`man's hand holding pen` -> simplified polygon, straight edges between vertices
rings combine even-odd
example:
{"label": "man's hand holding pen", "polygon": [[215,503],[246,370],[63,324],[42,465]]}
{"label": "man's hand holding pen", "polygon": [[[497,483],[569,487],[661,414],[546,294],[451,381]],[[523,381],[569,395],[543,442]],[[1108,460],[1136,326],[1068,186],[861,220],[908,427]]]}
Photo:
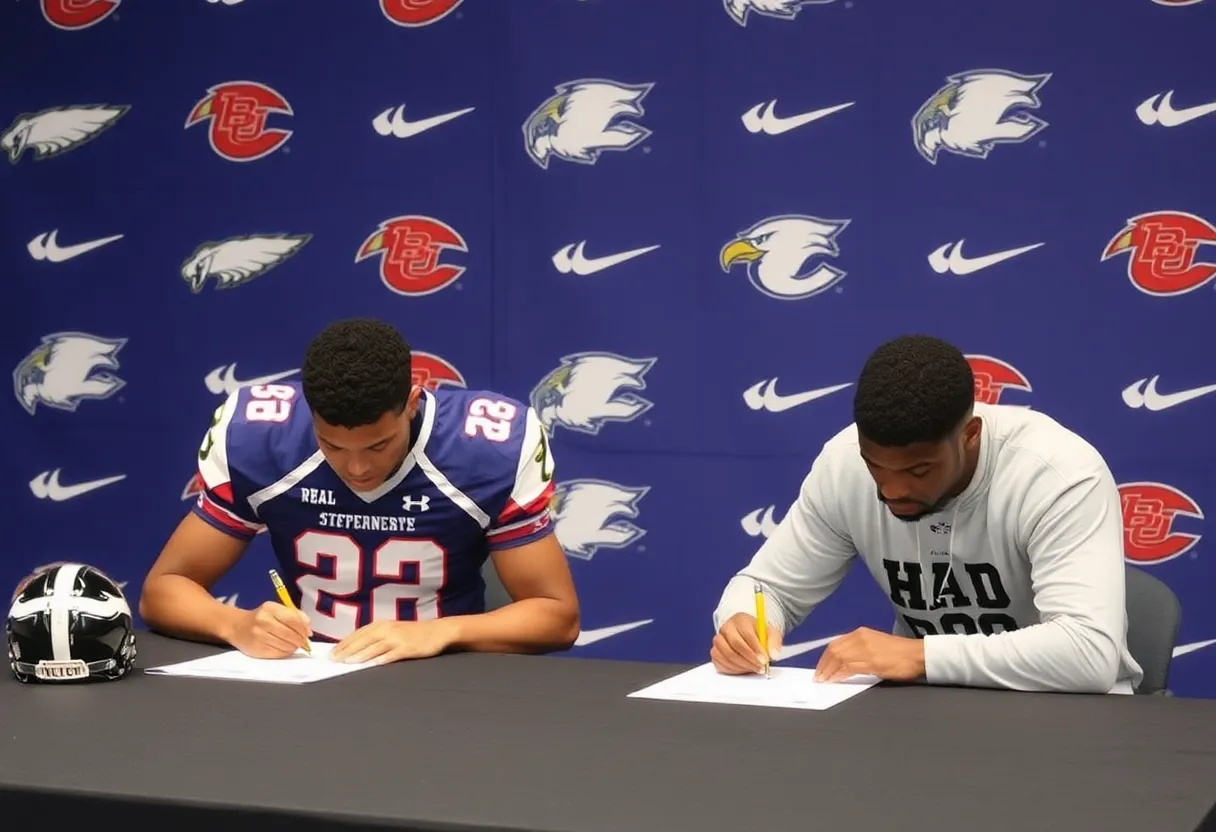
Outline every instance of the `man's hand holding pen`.
{"label": "man's hand holding pen", "polygon": [[725,622],[713,640],[710,656],[712,663],[719,672],[732,675],[763,673],[768,662],[779,655],[783,634],[774,627],[767,627],[768,655],[762,649],[757,628],[757,620],[752,614],[740,613],[733,616]]}

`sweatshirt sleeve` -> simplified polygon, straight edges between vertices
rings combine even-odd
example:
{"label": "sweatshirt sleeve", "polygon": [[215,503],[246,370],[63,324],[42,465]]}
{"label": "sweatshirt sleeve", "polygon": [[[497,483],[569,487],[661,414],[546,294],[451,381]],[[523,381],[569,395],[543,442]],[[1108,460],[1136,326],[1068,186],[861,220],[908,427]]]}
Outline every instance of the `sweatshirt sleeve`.
{"label": "sweatshirt sleeve", "polygon": [[929,683],[1042,691],[1106,693],[1116,684],[1126,633],[1125,581],[1122,511],[1117,486],[1104,463],[1077,478],[1065,479],[1054,469],[1046,467],[1021,503],[1010,506],[1019,512],[1019,527],[1025,530],[1033,591],[1041,622],[1019,630],[994,634],[930,635],[924,638],[926,678]]}
{"label": "sweatshirt sleeve", "polygon": [[758,581],[764,589],[767,624],[785,634],[802,622],[812,610],[838,587],[846,575],[855,553],[853,544],[840,520],[836,495],[839,491],[832,486],[830,453],[826,450],[819,455],[801,486],[798,496],[776,528],[752,558],[728,583],[713,616],[715,631],[730,617],[741,612],[755,614],[754,584]]}

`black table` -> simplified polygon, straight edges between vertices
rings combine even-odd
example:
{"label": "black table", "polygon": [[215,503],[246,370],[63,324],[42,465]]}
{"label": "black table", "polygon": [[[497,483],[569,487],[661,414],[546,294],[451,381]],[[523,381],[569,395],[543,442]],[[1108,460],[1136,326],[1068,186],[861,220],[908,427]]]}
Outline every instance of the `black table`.
{"label": "black table", "polygon": [[[124,831],[224,823],[223,830],[542,830],[546,832],[761,832],[766,829],[894,830],[1192,832],[1216,809],[1216,701],[1149,697],[1052,695],[910,686],[879,686],[825,712],[809,712],[626,699],[628,693],[685,669],[679,666],[542,657],[469,654],[388,666],[300,686],[137,675],[116,683],[69,687],[21,686],[7,675],[0,683],[0,822],[112,823]],[[218,649],[140,634],[141,668],[199,657]]]}

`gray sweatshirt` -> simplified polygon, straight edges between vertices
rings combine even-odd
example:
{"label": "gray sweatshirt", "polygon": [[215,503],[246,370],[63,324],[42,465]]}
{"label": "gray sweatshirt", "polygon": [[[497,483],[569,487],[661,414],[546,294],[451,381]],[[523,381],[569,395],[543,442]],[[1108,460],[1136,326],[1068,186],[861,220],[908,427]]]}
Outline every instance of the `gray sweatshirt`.
{"label": "gray sweatshirt", "polygon": [[877,498],[876,486],[860,456],[854,424],[827,441],[786,515],[747,565],[728,583],[714,615],[715,629],[736,612],[754,613],[754,583],[764,587],[768,624],[787,634],[840,585],[854,558],[859,556],[893,605],[897,634],[924,638],[927,682],[1036,691],[1108,692],[1118,681],[1138,685],[1143,672],[1127,650],[1122,510],[1115,480],[1101,456],[1089,443],[1047,416],[1025,408],[977,403],[974,412],[983,419],[979,463],[969,487],[938,513],[915,522],[899,521]]}

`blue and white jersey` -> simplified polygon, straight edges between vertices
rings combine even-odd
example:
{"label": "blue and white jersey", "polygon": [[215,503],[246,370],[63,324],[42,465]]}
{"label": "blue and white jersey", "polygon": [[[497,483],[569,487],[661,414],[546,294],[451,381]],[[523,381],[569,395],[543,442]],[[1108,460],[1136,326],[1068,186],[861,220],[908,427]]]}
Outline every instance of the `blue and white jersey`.
{"label": "blue and white jersey", "polygon": [[527,544],[553,532],[549,506],[554,487],[554,463],[544,430],[534,410],[523,403],[491,392],[459,389],[424,390],[410,430],[414,443],[399,469],[375,491],[360,493],[349,488],[325,461],[314,434],[311,414],[298,382],[240,387],[218,408],[198,453],[202,491],[192,511],[217,529],[246,540],[268,532],[289,593],[309,618],[318,640],[339,640],[362,626],[381,620],[423,620],[484,611],[484,585],[480,570],[491,551]]}

